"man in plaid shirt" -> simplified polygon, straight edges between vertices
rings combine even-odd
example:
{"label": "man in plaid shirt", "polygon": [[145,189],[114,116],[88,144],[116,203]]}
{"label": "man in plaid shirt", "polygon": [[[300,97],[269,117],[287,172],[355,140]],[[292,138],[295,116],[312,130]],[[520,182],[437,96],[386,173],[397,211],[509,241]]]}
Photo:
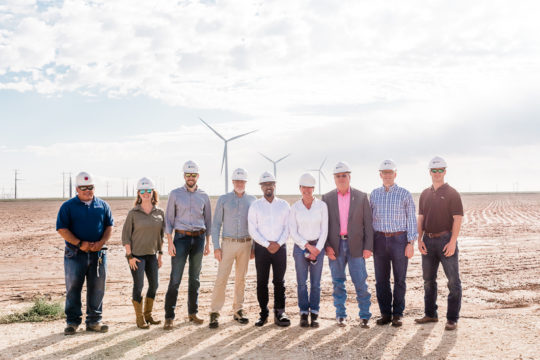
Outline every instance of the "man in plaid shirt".
{"label": "man in plaid shirt", "polygon": [[[383,182],[383,186],[373,190],[370,196],[370,202],[373,214],[374,242],[374,262],[376,282],[376,290],[381,316],[376,322],[379,325],[385,325],[391,322],[393,326],[398,327],[402,325],[402,319],[405,306],[406,278],[408,259],[412,257],[414,252],[414,242],[418,235],[414,201],[409,191],[395,184],[396,172],[396,164],[391,160],[386,160],[381,163],[379,170],[380,176]],[[393,269],[394,285],[394,290],[392,294],[390,280],[390,273]]]}

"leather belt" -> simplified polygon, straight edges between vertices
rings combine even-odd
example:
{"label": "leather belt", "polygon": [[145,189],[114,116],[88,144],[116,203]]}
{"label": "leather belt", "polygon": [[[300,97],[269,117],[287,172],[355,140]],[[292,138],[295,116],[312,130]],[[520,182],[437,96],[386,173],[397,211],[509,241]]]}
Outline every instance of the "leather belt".
{"label": "leather belt", "polygon": [[340,235],[340,239],[343,240],[348,240],[348,235]]}
{"label": "leather belt", "polygon": [[392,237],[404,234],[407,232],[405,231],[399,231],[397,232],[377,232],[381,234],[382,234],[386,237]]}
{"label": "leather belt", "polygon": [[180,234],[193,237],[198,236],[199,236],[205,233],[205,229],[203,229],[196,231],[188,231],[175,229],[175,232]]}
{"label": "leather belt", "polygon": [[435,233],[424,233],[430,238],[435,238],[440,237],[442,236],[450,233],[450,231],[441,231],[443,232]]}
{"label": "leather belt", "polygon": [[247,236],[242,238],[222,237],[223,241],[238,242],[242,243],[249,242],[251,241],[251,237]]}

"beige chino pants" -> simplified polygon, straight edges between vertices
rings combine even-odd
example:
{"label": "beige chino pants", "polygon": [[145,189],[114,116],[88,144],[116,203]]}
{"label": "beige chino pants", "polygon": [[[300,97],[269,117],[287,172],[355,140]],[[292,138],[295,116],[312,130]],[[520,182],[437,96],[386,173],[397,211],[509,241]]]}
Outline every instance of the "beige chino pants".
{"label": "beige chino pants", "polygon": [[212,296],[211,312],[220,312],[225,302],[225,292],[228,279],[232,269],[233,261],[235,264],[235,283],[233,309],[235,313],[243,308],[245,284],[245,278],[247,271],[251,253],[252,241],[244,242],[224,241],[221,243],[222,255],[222,259],[218,267],[217,277],[215,283]]}

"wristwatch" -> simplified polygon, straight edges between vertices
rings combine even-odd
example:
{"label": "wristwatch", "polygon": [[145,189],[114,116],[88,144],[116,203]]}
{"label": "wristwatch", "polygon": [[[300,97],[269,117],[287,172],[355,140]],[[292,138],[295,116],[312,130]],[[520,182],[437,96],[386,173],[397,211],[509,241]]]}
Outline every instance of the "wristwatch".
{"label": "wristwatch", "polygon": [[161,250],[159,250],[158,253],[159,255],[163,255],[163,251]]}
{"label": "wristwatch", "polygon": [[81,239],[77,245],[75,245],[79,250],[82,244],[82,240]]}
{"label": "wristwatch", "polygon": [[126,254],[126,258],[129,260],[133,259],[133,255],[130,253],[131,254]]}

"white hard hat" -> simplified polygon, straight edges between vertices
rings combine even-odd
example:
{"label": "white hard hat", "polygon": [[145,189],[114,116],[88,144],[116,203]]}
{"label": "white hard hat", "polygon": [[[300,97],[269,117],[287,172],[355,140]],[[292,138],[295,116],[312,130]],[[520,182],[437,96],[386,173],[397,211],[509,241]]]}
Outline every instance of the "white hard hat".
{"label": "white hard hat", "polygon": [[396,171],[397,166],[393,160],[387,159],[389,160],[385,160],[380,164],[379,171],[388,170]]}
{"label": "white hard hat", "polygon": [[333,172],[333,174],[344,173],[349,173],[351,172],[350,167],[347,162],[338,162],[335,166]]}
{"label": "white hard hat", "polygon": [[144,177],[140,179],[137,184],[137,190],[141,190],[154,189],[155,187],[154,183],[150,178]]}
{"label": "white hard hat", "polygon": [[430,160],[430,161],[428,165],[428,169],[441,168],[445,168],[447,167],[447,163],[446,162],[442,157],[437,156]]}
{"label": "white hard hat", "polygon": [[189,160],[183,164],[183,172],[186,173],[199,173],[199,169],[197,164],[193,161]]}
{"label": "white hard hat", "polygon": [[259,180],[259,184],[261,184],[267,182],[274,182],[276,181],[274,175],[268,172],[264,172],[260,177]]}
{"label": "white hard hat", "polygon": [[76,186],[83,186],[94,185],[94,182],[92,177],[89,173],[85,172],[81,172],[76,176],[75,181]]}
{"label": "white hard hat", "polygon": [[234,170],[232,176],[232,180],[247,181],[248,179],[248,174],[246,170],[242,168],[238,168]]}
{"label": "white hard hat", "polygon": [[300,177],[299,181],[299,185],[301,186],[308,187],[315,187],[316,183],[316,181],[314,177],[310,174],[309,173],[305,173]]}

